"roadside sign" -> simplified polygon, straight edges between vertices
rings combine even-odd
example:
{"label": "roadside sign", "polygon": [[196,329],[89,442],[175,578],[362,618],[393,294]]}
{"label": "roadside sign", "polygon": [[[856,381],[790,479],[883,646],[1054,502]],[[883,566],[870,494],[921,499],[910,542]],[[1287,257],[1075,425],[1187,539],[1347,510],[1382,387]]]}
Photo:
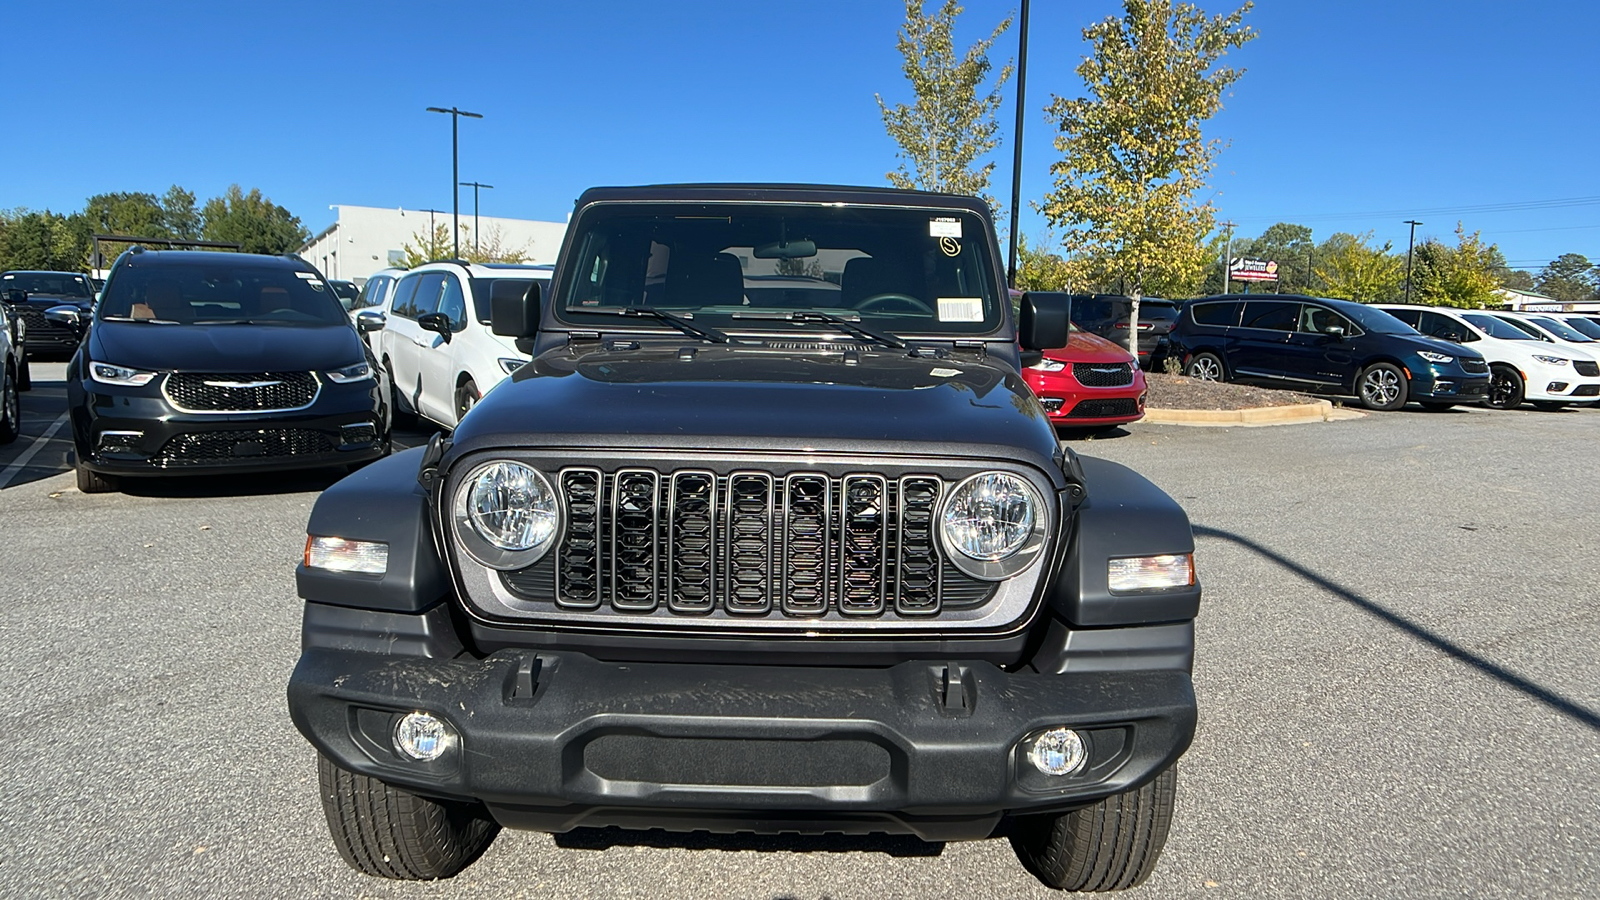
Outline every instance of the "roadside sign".
{"label": "roadside sign", "polygon": [[1233,258],[1229,264],[1229,275],[1233,280],[1246,281],[1274,282],[1278,280],[1278,264],[1274,261],[1243,258]]}

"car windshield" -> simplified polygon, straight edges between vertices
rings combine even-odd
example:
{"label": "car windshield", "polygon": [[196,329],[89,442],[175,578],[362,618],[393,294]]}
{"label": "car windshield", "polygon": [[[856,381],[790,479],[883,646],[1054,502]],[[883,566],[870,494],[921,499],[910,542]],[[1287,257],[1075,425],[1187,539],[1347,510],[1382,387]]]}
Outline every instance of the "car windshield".
{"label": "car windshield", "polygon": [[133,266],[115,273],[102,299],[98,315],[103,319],[188,324],[348,325],[348,321],[341,306],[323,280],[313,272],[278,266],[183,265]]}
{"label": "car windshield", "polygon": [[1531,316],[1530,321],[1569,342],[1582,343],[1593,342],[1594,339],[1552,318],[1541,316]]}
{"label": "car windshield", "polygon": [[0,276],[0,290],[21,290],[31,294],[89,298],[93,296],[93,290],[84,276],[67,273],[43,272],[7,272]]}
{"label": "car windshield", "polygon": [[1600,325],[1588,318],[1576,317],[1569,317],[1564,320],[1567,325],[1593,339],[1600,340]]}
{"label": "car windshield", "polygon": [[1482,331],[1490,337],[1504,340],[1537,341],[1537,338],[1493,316],[1482,314],[1465,313],[1461,317]]}
{"label": "car windshield", "polygon": [[1003,295],[991,261],[987,225],[978,215],[958,210],[905,209],[899,207],[661,203],[600,205],[587,210],[575,225],[574,262],[558,291],[561,318],[590,325],[627,307],[652,307],[721,331],[817,329],[816,317],[784,316],[796,311],[826,313],[883,333],[980,334],[995,331],[1004,321]]}
{"label": "car windshield", "polygon": [[1346,302],[1336,305],[1336,310],[1352,319],[1365,331],[1383,334],[1406,335],[1418,335],[1418,331],[1386,311],[1366,305]]}

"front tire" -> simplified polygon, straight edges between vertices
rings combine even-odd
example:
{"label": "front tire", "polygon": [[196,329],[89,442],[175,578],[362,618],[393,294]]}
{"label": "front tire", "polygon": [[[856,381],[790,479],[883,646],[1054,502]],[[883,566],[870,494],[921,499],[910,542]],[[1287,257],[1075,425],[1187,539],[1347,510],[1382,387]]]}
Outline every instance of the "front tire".
{"label": "front tire", "polygon": [[115,476],[106,475],[91,471],[83,466],[80,461],[75,470],[77,487],[80,492],[86,494],[112,493],[118,491],[120,487],[120,479]]}
{"label": "front tire", "polygon": [[390,382],[390,396],[391,426],[408,427],[416,424],[416,415],[403,400],[393,370],[393,365],[386,355],[381,362]]}
{"label": "front tire", "polygon": [[432,800],[342,768],[319,753],[318,770],[322,804],[334,844],[348,865],[365,874],[400,880],[431,880],[452,877],[477,859],[493,841],[500,827],[473,804]]}
{"label": "front tire", "polygon": [[1225,380],[1225,373],[1221,358],[1214,354],[1207,352],[1202,352],[1193,357],[1185,369],[1185,374],[1192,378],[1207,382],[1221,382]]}
{"label": "front tire", "polygon": [[0,376],[0,445],[9,444],[15,441],[20,433],[20,422],[21,418],[20,401],[18,394],[19,387],[12,368],[8,366]]}
{"label": "front tire", "polygon": [[462,419],[481,398],[481,394],[477,388],[473,379],[469,377],[458,386],[455,395],[455,404],[456,422],[459,423]]}
{"label": "front tire", "polygon": [[1407,402],[1409,387],[1405,374],[1399,367],[1390,363],[1380,362],[1370,366],[1361,373],[1357,380],[1357,396],[1365,408],[1377,411],[1391,411],[1401,409]]}
{"label": "front tire", "polygon": [[1175,765],[1141,788],[1106,798],[1093,805],[1066,814],[1019,819],[1011,837],[1013,847],[1022,863],[1047,886],[1059,890],[1090,891],[1122,890],[1142,884],[1152,872],[1164,847],[1175,808]]}
{"label": "front tire", "polygon": [[1483,403],[1486,407],[1502,410],[1514,409],[1521,405],[1525,397],[1525,385],[1520,373],[1508,366],[1496,366],[1491,369],[1491,378],[1488,395]]}
{"label": "front tire", "polygon": [[31,366],[27,354],[20,354],[19,372],[17,380],[17,390],[25,392],[32,390],[31,375]]}

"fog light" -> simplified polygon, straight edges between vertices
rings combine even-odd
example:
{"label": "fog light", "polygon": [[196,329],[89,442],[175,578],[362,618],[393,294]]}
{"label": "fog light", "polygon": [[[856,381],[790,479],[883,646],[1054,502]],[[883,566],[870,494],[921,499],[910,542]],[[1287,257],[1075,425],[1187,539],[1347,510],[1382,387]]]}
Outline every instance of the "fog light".
{"label": "fog light", "polygon": [[1057,727],[1042,733],[1032,738],[1027,752],[1029,760],[1037,770],[1047,775],[1062,776],[1071,774],[1081,769],[1087,760],[1086,744],[1082,736],[1072,729]]}
{"label": "fog light", "polygon": [[454,733],[444,721],[426,712],[411,712],[402,717],[396,725],[393,737],[394,747],[404,755],[418,761],[430,761],[438,759],[454,744]]}
{"label": "fog light", "polygon": [[98,449],[102,451],[117,452],[136,452],[136,446],[143,436],[143,431],[105,431],[100,433],[98,440]]}
{"label": "fog light", "polygon": [[308,536],[303,563],[309,568],[318,568],[332,571],[382,575],[386,572],[388,545],[382,542],[358,541],[326,536]]}
{"label": "fog light", "polygon": [[1048,413],[1056,413],[1060,411],[1064,404],[1064,399],[1060,398],[1043,398],[1040,403]]}
{"label": "fog light", "polygon": [[353,445],[371,443],[377,439],[376,427],[370,423],[344,424],[340,429],[340,439],[342,444]]}
{"label": "fog light", "polygon": [[1434,394],[1452,394],[1456,392],[1456,384],[1452,381],[1443,380],[1435,382]]}
{"label": "fog light", "polygon": [[1565,391],[1568,387],[1568,383],[1564,382],[1550,382],[1547,387],[1546,392],[1551,393],[1559,393]]}

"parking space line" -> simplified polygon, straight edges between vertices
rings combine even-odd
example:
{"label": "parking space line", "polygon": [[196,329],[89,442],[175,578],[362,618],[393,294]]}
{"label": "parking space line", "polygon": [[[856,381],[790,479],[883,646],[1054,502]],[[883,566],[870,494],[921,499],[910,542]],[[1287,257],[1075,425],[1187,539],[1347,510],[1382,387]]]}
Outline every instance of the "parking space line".
{"label": "parking space line", "polygon": [[0,471],[0,489],[4,489],[9,483],[54,436],[68,421],[70,414],[64,412],[40,435],[10,464]]}

